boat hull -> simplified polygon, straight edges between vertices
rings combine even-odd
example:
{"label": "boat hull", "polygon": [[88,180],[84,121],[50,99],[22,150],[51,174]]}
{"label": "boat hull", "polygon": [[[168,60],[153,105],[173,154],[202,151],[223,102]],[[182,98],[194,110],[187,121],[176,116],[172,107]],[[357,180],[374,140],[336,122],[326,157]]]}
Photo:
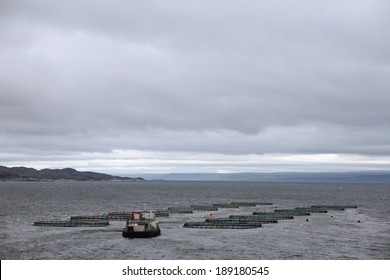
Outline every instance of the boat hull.
{"label": "boat hull", "polygon": [[122,236],[126,238],[148,238],[160,236],[161,232],[160,230],[152,230],[154,231],[136,232],[130,232],[124,231],[122,232]]}

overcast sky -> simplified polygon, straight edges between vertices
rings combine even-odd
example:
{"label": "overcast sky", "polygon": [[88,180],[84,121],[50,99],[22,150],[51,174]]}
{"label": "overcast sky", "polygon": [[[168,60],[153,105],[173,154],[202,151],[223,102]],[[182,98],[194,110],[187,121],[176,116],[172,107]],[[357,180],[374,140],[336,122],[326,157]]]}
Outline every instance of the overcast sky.
{"label": "overcast sky", "polygon": [[390,168],[390,2],[386,0],[195,0],[136,1],[120,0],[36,0],[32,1],[0,0],[0,165],[45,168],[73,167],[82,170],[93,170],[111,173],[136,174],[151,172],[337,171]]}

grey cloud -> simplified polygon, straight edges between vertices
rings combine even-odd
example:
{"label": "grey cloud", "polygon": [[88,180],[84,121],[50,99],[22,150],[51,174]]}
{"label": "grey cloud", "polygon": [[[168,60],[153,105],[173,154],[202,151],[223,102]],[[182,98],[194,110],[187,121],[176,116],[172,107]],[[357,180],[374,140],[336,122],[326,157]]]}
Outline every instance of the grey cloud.
{"label": "grey cloud", "polygon": [[170,150],[240,154],[263,153],[344,153],[389,154],[390,88],[390,39],[387,31],[389,4],[385,1],[183,1],[76,1],[42,1],[2,1],[0,8],[0,141],[3,151],[16,151],[25,149],[30,152],[65,153],[69,151],[109,151],[118,149]]}

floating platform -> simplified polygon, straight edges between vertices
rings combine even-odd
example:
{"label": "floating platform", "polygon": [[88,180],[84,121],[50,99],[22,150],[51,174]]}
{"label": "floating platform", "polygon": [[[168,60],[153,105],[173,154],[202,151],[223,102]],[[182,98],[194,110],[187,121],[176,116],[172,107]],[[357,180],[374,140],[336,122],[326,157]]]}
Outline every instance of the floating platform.
{"label": "floating platform", "polygon": [[350,205],[346,204],[348,205],[313,205],[310,207],[325,208],[330,208],[328,207],[333,208],[358,208],[358,206],[356,205]]}
{"label": "floating platform", "polygon": [[[262,223],[260,221],[254,220],[242,220],[225,218],[217,219],[208,218],[204,221],[208,223],[221,224],[250,224],[257,225],[260,227]],[[269,221],[263,221],[266,223]],[[276,223],[277,221],[275,220],[274,222]]]}
{"label": "floating platform", "polygon": [[272,223],[277,223],[277,220],[275,219],[270,219],[266,218],[262,219],[263,218],[255,219],[251,219],[233,218],[206,218],[206,220],[204,221],[211,223],[236,223],[253,224]]}
{"label": "floating platform", "polygon": [[59,220],[55,220],[53,221],[40,221],[34,222],[34,226],[40,226],[61,227],[104,227],[109,225],[109,221],[95,220],[71,220],[65,221]]}
{"label": "floating platform", "polygon": [[330,210],[338,211],[342,211],[348,208],[357,208],[357,206],[355,205],[312,205],[311,208],[320,208]]}
{"label": "floating platform", "polygon": [[314,213],[327,213],[328,211],[329,210],[325,208],[309,207],[303,208],[305,207],[298,207],[294,209],[296,210],[305,212]]}
{"label": "floating platform", "polygon": [[[131,219],[132,212],[109,212],[109,213],[101,215],[93,215],[87,216],[89,215],[79,216],[71,216],[71,220],[97,220],[126,221],[127,219]],[[155,215],[155,217],[165,217],[169,216],[169,211],[156,211],[152,213],[156,214]]]}
{"label": "floating platform", "polygon": [[293,216],[291,215],[287,215],[283,214],[285,215],[231,215],[230,214],[229,219],[234,219],[251,220],[269,220],[288,219],[293,219]]}
{"label": "floating platform", "polygon": [[247,224],[241,223],[228,223],[224,224],[220,223],[200,222],[186,222],[183,227],[192,228],[214,229],[243,229],[256,228],[261,227],[261,224],[255,224],[245,223]]}
{"label": "floating platform", "polygon": [[279,220],[291,219],[295,218],[291,215],[287,215],[273,216],[252,215],[246,216],[238,216],[232,215],[228,217],[230,218],[229,219],[241,220],[254,221],[260,221],[266,223],[275,223]]}
{"label": "floating platform", "polygon": [[86,221],[95,221],[108,220],[108,216],[98,215],[92,215],[90,216],[86,215],[84,216],[71,216],[70,220],[73,221],[77,221],[81,220]]}
{"label": "floating platform", "polygon": [[193,209],[188,207],[168,207],[168,211],[171,213],[180,214],[186,214],[193,213]]}
{"label": "floating platform", "polygon": [[256,202],[256,205],[273,205],[273,203],[271,202]]}
{"label": "floating platform", "polygon": [[218,211],[218,207],[211,205],[191,205],[191,208],[195,211]]}
{"label": "floating platform", "polygon": [[156,218],[157,217],[168,217],[170,213],[168,212],[170,211],[156,211],[154,213]]}
{"label": "floating platform", "polygon": [[285,212],[276,213],[274,212],[268,213],[270,212],[253,212],[254,217],[255,216],[264,217],[271,217],[275,218],[279,220],[284,219],[292,219],[294,218],[293,214]]}
{"label": "floating platform", "polygon": [[230,202],[231,205],[234,205],[246,207],[253,207],[257,205],[257,203],[255,202]]}
{"label": "floating platform", "polygon": [[278,209],[274,211],[276,212],[274,213],[282,213],[289,214],[295,216],[307,216],[311,215],[310,212],[306,212],[293,209]]}
{"label": "floating platform", "polygon": [[130,218],[131,218],[131,212],[109,212],[107,215],[109,220],[125,221]]}

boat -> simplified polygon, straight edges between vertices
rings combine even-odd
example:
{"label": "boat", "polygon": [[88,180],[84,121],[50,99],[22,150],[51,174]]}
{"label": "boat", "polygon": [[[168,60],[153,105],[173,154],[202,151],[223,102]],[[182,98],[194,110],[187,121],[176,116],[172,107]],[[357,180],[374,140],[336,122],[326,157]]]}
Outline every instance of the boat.
{"label": "boat", "polygon": [[159,236],[161,232],[158,222],[154,220],[154,213],[150,212],[148,213],[136,212],[132,212],[130,217],[126,221],[126,225],[122,231],[122,236],[126,238],[147,238]]}

